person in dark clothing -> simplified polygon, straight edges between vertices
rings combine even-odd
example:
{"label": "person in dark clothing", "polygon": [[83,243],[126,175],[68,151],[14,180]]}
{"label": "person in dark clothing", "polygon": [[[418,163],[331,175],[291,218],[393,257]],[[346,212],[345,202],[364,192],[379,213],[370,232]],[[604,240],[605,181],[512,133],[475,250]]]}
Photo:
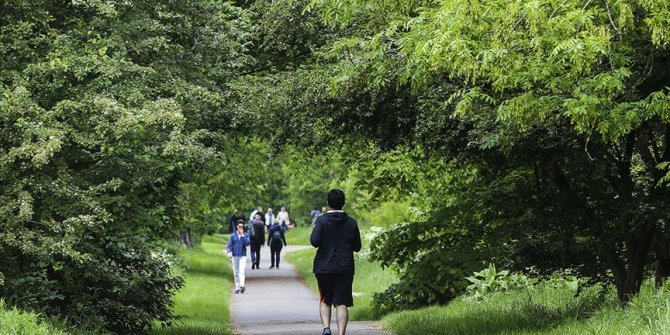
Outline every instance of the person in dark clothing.
{"label": "person in dark clothing", "polygon": [[264,245],[265,241],[265,225],[263,221],[261,221],[261,213],[256,213],[253,220],[250,221],[251,226],[253,229],[253,234],[250,239],[251,250],[252,268],[250,269],[259,269],[260,257],[260,248]]}
{"label": "person in dark clothing", "polygon": [[229,221],[229,233],[231,234],[237,231],[236,227],[238,219],[244,219],[244,218],[237,210],[232,214],[231,215]]}
{"label": "person in dark clothing", "polygon": [[280,253],[283,247],[287,245],[285,237],[284,232],[281,225],[277,222],[269,227],[268,242],[268,246],[270,246],[271,254],[271,264],[270,269],[276,268],[279,269],[280,257]]}
{"label": "person in dark clothing", "polygon": [[312,246],[318,248],[313,263],[313,271],[316,277],[320,293],[320,315],[323,328],[323,335],[331,335],[330,327],[331,305],[336,307],[337,322],[339,335],[345,335],[348,321],[348,307],[353,306],[352,286],[355,269],[354,258],[354,252],[360,251],[362,246],[359,229],[355,220],[342,211],[345,201],[345,194],[340,189],[331,189],[327,195],[328,204],[331,209],[316,219],[315,226],[311,234],[310,239]]}

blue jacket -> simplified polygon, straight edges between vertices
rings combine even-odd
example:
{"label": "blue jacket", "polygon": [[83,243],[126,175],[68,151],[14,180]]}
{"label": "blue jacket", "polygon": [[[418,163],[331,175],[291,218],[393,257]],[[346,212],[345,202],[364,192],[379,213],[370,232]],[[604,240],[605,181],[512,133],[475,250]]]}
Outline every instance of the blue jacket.
{"label": "blue jacket", "polygon": [[318,249],[313,262],[313,273],[354,273],[355,269],[354,260],[354,252],[361,251],[361,241],[359,229],[355,220],[342,211],[336,211],[332,212],[328,212],[318,217],[310,237],[311,244]]}
{"label": "blue jacket", "polygon": [[226,248],[227,252],[232,252],[233,257],[241,257],[246,256],[246,247],[250,245],[250,240],[247,234],[240,238],[236,232],[230,235]]}

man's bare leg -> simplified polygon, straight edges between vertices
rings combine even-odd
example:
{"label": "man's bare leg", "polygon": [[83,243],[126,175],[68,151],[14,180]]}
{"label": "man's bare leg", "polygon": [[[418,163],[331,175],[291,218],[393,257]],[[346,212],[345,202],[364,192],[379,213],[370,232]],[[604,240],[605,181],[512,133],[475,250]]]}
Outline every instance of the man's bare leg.
{"label": "man's bare leg", "polygon": [[338,305],[336,306],[336,310],[338,329],[338,335],[345,335],[348,321],[348,309],[346,305]]}
{"label": "man's bare leg", "polygon": [[320,317],[322,324],[323,328],[330,328],[331,314],[331,306],[321,302],[320,305]]}

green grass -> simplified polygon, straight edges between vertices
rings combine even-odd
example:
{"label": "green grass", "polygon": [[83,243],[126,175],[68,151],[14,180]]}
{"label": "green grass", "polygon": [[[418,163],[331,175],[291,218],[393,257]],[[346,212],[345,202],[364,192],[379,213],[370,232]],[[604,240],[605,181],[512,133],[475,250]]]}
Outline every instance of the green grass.
{"label": "green grass", "polygon": [[193,250],[185,251],[183,256],[186,258],[185,285],[175,296],[175,303],[174,312],[181,317],[174,325],[166,328],[160,328],[152,331],[151,335],[177,335],[232,334],[229,324],[230,320],[230,313],[228,304],[230,291],[230,279],[232,275],[228,259],[224,254],[226,239],[221,236],[209,236],[204,238],[202,244]]}
{"label": "green grass", "polygon": [[39,320],[38,315],[18,310],[14,308],[7,308],[3,300],[0,300],[0,334],[35,335],[57,335],[66,334],[66,333],[51,326],[43,321]]}
{"label": "green grass", "polygon": [[[354,305],[349,311],[350,320],[375,320],[381,316],[374,312],[372,301],[373,294],[384,290],[390,285],[396,281],[396,277],[388,270],[383,270],[377,263],[373,263],[362,260],[356,260],[356,272],[353,285],[354,299]],[[287,254],[287,259],[296,266],[300,274],[312,288],[315,293],[319,292],[312,269],[312,264],[316,249],[306,249]]]}
{"label": "green grass", "polygon": [[594,334],[610,335],[621,334],[655,335],[670,334],[670,290],[666,289],[656,293],[648,283],[640,296],[633,300],[629,307],[623,308],[618,305],[614,294],[610,291],[604,296],[598,293],[598,288],[591,288],[576,297],[574,291],[564,288],[541,287],[529,290],[492,294],[485,302],[479,302],[457,299],[447,306],[433,307],[390,314],[382,319],[383,325],[397,335],[430,334],[468,335],[483,334],[503,334],[516,335],[539,334],[553,335]]}
{"label": "green grass", "polygon": [[285,233],[286,240],[288,245],[310,245],[310,238],[312,227],[303,225],[294,228]]}

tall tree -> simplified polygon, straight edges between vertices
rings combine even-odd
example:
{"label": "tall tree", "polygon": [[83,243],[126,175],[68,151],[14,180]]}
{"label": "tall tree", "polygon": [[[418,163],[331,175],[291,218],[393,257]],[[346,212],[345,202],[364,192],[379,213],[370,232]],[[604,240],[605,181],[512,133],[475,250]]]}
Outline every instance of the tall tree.
{"label": "tall tree", "polygon": [[184,210],[177,205],[182,183],[192,180],[198,170],[220,157],[216,132],[230,136],[251,128],[255,118],[230,102],[229,83],[251,63],[246,46],[251,37],[248,11],[220,1],[40,1],[3,1],[0,5],[0,220],[0,271],[5,279],[0,295],[15,306],[42,311],[77,323],[106,328],[117,333],[143,333],[157,321],[170,323],[172,293],[181,286],[181,279],[174,275],[169,257],[155,245],[158,240],[172,237],[183,224]]}
{"label": "tall tree", "polygon": [[[318,101],[310,110],[321,110],[325,127],[354,132],[387,148],[424,138],[431,152],[444,155],[444,160],[473,164],[482,181],[491,188],[489,202],[475,208],[482,214],[490,211],[494,216],[477,216],[474,221],[492,224],[503,219],[513,227],[533,231],[542,243],[519,245],[517,260],[527,259],[531,254],[573,247],[582,257],[564,257],[560,265],[586,269],[587,259],[610,268],[622,303],[638,292],[650,252],[654,252],[659,282],[668,276],[666,213],[669,192],[663,183],[670,151],[668,108],[668,30],[670,12],[665,4],[655,1],[608,2],[552,1],[496,1],[474,2],[456,0],[383,2],[360,0],[313,0],[309,8],[321,12],[325,22],[348,33],[333,44],[330,55],[332,83],[328,88],[335,95]],[[502,194],[511,199],[502,209],[495,202]],[[461,218],[458,210],[447,217]]]}

